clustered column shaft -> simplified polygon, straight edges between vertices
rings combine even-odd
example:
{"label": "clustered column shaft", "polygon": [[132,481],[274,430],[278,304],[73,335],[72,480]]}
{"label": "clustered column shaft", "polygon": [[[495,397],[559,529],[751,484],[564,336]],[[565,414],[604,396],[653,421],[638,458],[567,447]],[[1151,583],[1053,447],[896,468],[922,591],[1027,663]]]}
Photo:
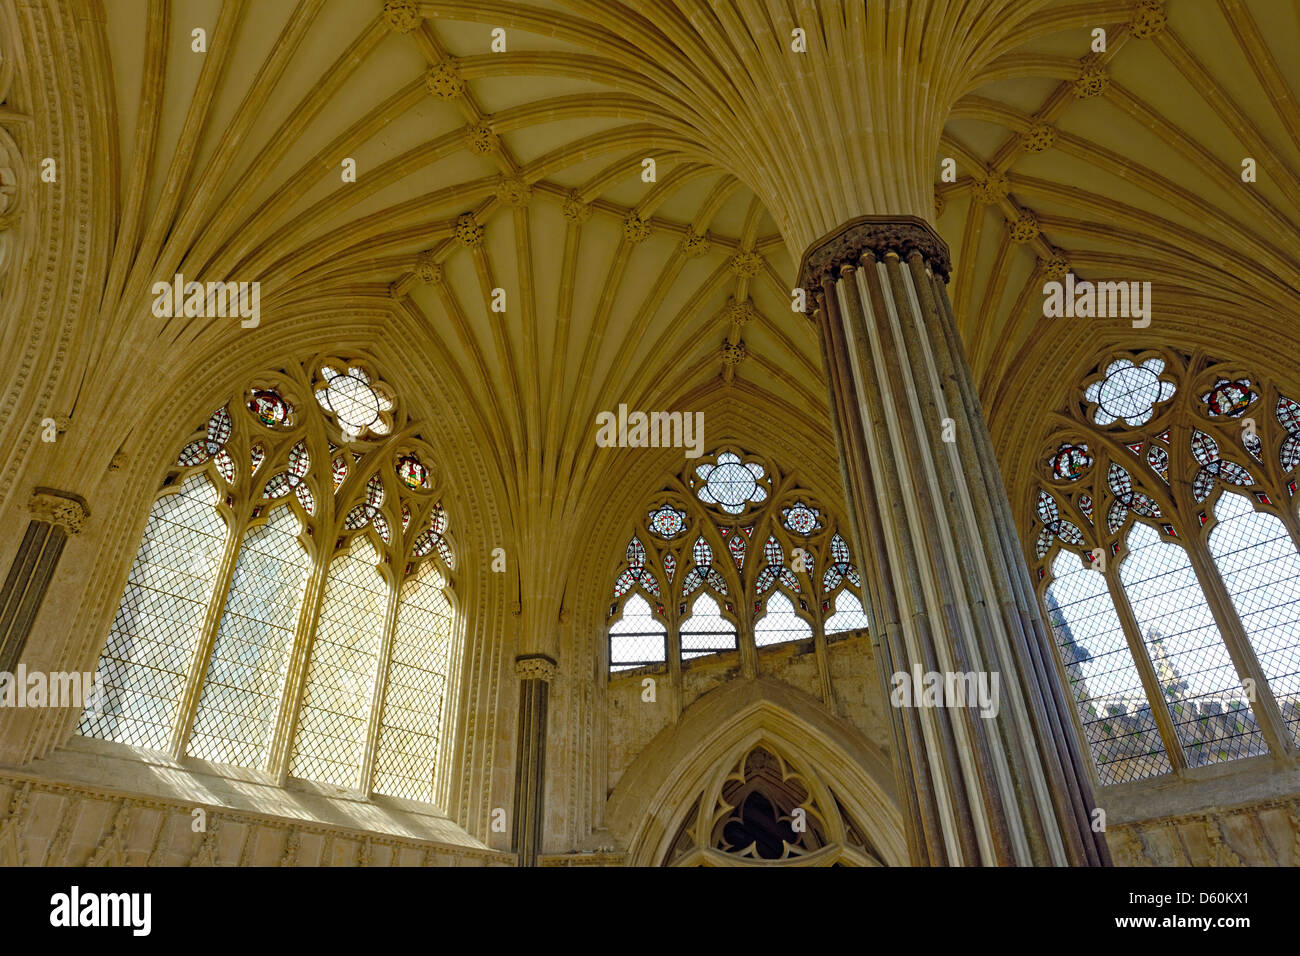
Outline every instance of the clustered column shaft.
{"label": "clustered column shaft", "polygon": [[549,686],[556,672],[555,661],[544,655],[526,655],[515,658],[515,670],[520,679],[520,688],[512,848],[522,866],[535,866],[540,851],[544,817],[545,760]]}
{"label": "clustered column shaft", "polygon": [[1063,693],[1053,678],[1052,645],[1023,565],[1006,495],[947,296],[948,250],[923,220],[862,216],[814,243],[804,258],[800,278],[821,329],[834,419],[855,529],[864,553],[865,590],[882,679],[889,694],[894,674],[972,675],[998,691],[989,712],[951,699],[932,707],[911,699],[891,709],[896,769],[912,861],[924,865],[1106,865],[1109,861],[1103,834],[1092,831],[1092,791]]}

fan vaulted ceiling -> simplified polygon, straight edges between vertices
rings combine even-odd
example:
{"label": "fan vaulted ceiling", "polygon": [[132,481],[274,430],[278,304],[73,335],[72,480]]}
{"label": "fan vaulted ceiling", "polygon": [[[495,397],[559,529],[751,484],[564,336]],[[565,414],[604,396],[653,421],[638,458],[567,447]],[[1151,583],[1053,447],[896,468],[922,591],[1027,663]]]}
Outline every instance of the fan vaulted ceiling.
{"label": "fan vaulted ceiling", "polygon": [[[188,374],[242,331],[204,319],[146,319],[150,285],[162,276],[261,281],[264,333],[275,333],[279,310],[304,297],[384,297],[428,332],[408,361],[437,363],[454,387],[425,404],[455,403],[492,470],[509,527],[530,529],[520,550],[544,567],[548,532],[608,502],[617,460],[594,447],[594,417],[599,410],[711,408],[726,432],[759,408],[835,475],[815,327],[789,308],[796,263],[805,243],[855,213],[914,213],[934,220],[954,253],[953,302],[1000,446],[1025,437],[1013,400],[1059,401],[1060,373],[1133,330],[1041,318],[1043,278],[1067,266],[1083,277],[1154,280],[1157,334],[1171,341],[1213,321],[1247,354],[1295,321],[1300,270],[1300,14],[1293,4],[1248,0],[1168,0],[1168,23],[1133,1],[989,0],[985,3],[678,2],[390,2],[378,0],[114,0],[102,8],[116,164],[103,293],[82,361],[77,407],[112,407]],[[791,24],[807,30],[809,53],[790,53]],[[1107,28],[1107,52],[1091,54],[1092,28]],[[957,181],[940,182],[940,159],[957,159]],[[1242,158],[1257,160],[1258,181],[1241,182]],[[207,52],[192,52],[192,29],[207,30]],[[492,29],[505,29],[506,52],[492,52]],[[493,289],[504,289],[505,312],[492,312]],[[643,181],[644,159],[656,160],[656,182]],[[356,182],[342,176],[344,159],[356,160]]]}

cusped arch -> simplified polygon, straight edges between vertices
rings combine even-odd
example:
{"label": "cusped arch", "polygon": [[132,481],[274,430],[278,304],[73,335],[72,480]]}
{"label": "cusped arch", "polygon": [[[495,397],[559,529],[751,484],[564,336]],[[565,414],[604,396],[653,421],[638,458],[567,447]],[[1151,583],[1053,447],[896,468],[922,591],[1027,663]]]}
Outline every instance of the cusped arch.
{"label": "cusped arch", "polygon": [[719,774],[724,774],[757,745],[792,758],[838,800],[886,865],[907,865],[904,825],[889,760],[884,751],[834,718],[812,697],[775,679],[761,678],[726,684],[700,698],[683,712],[680,722],[657,735],[621,777],[607,804],[606,822],[612,834],[627,848],[626,863],[633,866],[659,866],[694,804]]}

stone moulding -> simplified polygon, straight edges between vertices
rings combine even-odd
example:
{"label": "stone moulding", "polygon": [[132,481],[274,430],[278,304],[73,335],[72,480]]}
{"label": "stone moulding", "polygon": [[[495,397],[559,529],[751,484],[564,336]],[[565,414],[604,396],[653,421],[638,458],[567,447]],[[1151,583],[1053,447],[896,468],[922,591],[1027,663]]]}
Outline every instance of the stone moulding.
{"label": "stone moulding", "polygon": [[920,218],[911,216],[864,216],[851,219],[811,244],[804,254],[798,271],[799,287],[811,292],[806,310],[811,315],[816,292],[824,279],[837,280],[839,268],[844,265],[856,265],[862,254],[869,251],[880,257],[892,251],[904,259],[914,251],[920,253],[934,272],[946,281],[952,268],[948,247],[930,225]]}

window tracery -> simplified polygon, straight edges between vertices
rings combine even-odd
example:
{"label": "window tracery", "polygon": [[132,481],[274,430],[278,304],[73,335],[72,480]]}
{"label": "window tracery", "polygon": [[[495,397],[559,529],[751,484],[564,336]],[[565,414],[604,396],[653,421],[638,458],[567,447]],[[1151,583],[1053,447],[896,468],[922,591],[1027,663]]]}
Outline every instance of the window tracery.
{"label": "window tracery", "polygon": [[683,661],[739,648],[744,641],[757,646],[864,631],[868,623],[861,601],[861,577],[839,525],[798,482],[769,463],[735,449],[723,448],[673,481],[643,507],[615,576],[609,618],[610,672],[666,662],[675,653]]}
{"label": "window tracery", "polygon": [[784,758],[775,748],[758,743],[743,753],[726,774],[720,774],[692,803],[666,852],[663,866],[689,866],[881,865],[878,855],[836,797],[815,776]]}
{"label": "window tracery", "polygon": [[1098,364],[1043,442],[1029,525],[1037,584],[1100,784],[1107,784],[1296,747],[1300,737],[1300,524],[1295,473],[1300,453],[1295,451],[1300,405],[1232,363],[1163,350],[1113,355]]}
{"label": "window tracery", "polygon": [[434,454],[402,402],[365,359],[323,356],[257,377],[231,396],[181,448],[156,500],[99,666],[105,693],[84,715],[78,730],[84,735],[356,789],[430,801],[454,631],[450,576],[455,562]]}

